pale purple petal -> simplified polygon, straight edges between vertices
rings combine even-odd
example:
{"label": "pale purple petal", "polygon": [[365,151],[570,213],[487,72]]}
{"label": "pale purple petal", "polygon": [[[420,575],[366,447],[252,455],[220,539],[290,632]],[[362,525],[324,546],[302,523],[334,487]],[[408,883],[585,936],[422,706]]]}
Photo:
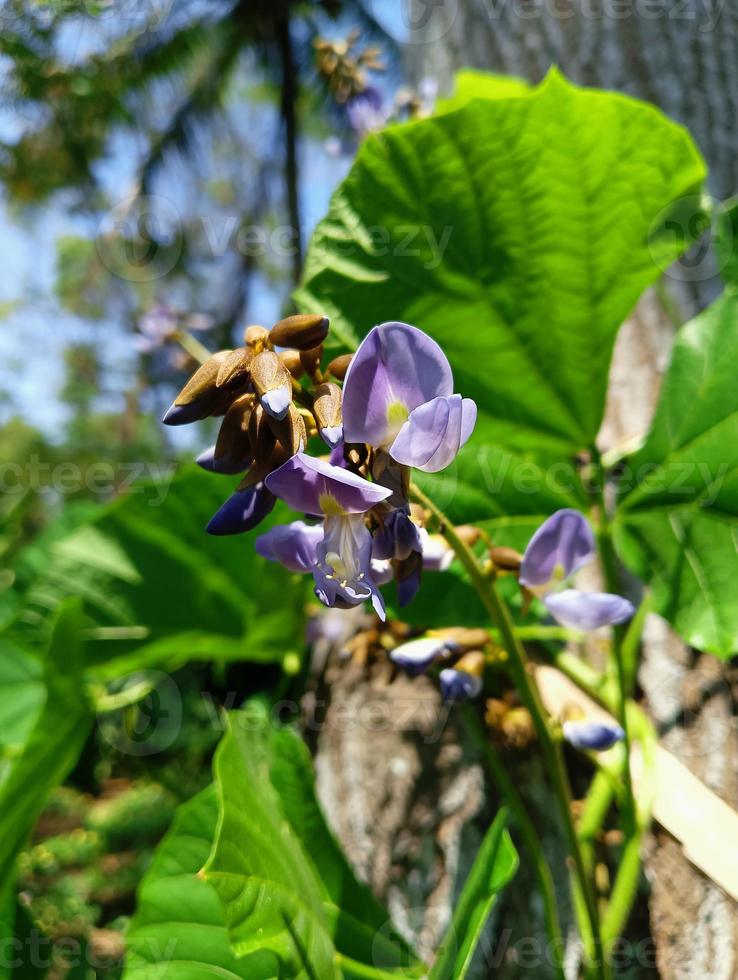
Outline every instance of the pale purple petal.
{"label": "pale purple petal", "polygon": [[439,676],[443,701],[452,702],[463,701],[477,696],[482,691],[482,679],[463,671],[448,668],[441,671]]}
{"label": "pale purple petal", "polygon": [[394,578],[394,572],[390,561],[386,560],[379,560],[372,558],[370,565],[371,573],[371,577],[376,586],[380,586],[389,583]]}
{"label": "pale purple petal", "polygon": [[618,724],[586,720],[565,721],[562,727],[562,732],[565,740],[574,747],[581,750],[603,751],[610,748],[619,741],[623,740],[625,736],[623,729]]}
{"label": "pale purple petal", "polygon": [[274,388],[261,395],[259,399],[262,406],[267,413],[277,420],[282,420],[286,415],[292,400],[292,390],[291,383],[286,383],[277,388]]}
{"label": "pale purple petal", "polygon": [[456,393],[450,396],[435,398],[413,410],[399,432],[389,450],[390,455],[400,463],[429,472],[437,472],[451,464],[461,448],[471,435],[476,421],[477,410],[475,402]]}
{"label": "pale purple petal", "polygon": [[286,525],[277,525],[256,539],[254,546],[257,553],[266,559],[279,562],[292,572],[304,572],[313,571],[317,563],[317,551],[324,538],[323,525],[309,525],[302,521],[296,521]]}
{"label": "pale purple petal", "polygon": [[333,449],[342,445],[343,439],[343,426],[341,425],[325,427],[320,429],[320,434],[324,442]]}
{"label": "pale purple petal", "polygon": [[384,606],[383,601],[371,577],[371,535],[361,515],[354,514],[341,517],[332,516],[325,519],[323,540],[317,546],[317,562],[313,572],[316,596],[326,605],[348,608],[371,600],[377,614],[384,620]]}
{"label": "pale purple petal", "polygon": [[416,676],[424,672],[436,661],[449,652],[449,647],[445,640],[441,638],[422,637],[400,645],[390,652],[390,659],[412,676]]}
{"label": "pale purple petal", "polygon": [[450,395],[453,391],[453,380],[450,366],[441,348],[427,335],[415,327],[399,322],[389,322],[373,328],[360,345],[350,364],[343,387],[344,436],[347,442],[366,443],[378,447],[390,445],[404,421],[415,408],[436,397]]}
{"label": "pale purple petal", "polygon": [[618,624],[632,617],[634,610],[633,604],[621,596],[605,593],[587,593],[576,590],[566,590],[548,595],[542,600],[554,618],[563,625],[571,628],[589,631],[607,625]]}
{"label": "pale purple petal", "polygon": [[445,572],[452,564],[454,557],[454,552],[441,535],[430,535],[426,529],[422,528],[419,531],[423,561],[423,570]]}
{"label": "pale purple petal", "polygon": [[529,586],[547,586],[557,572],[562,580],[568,578],[593,557],[596,545],[590,525],[580,512],[572,509],[562,509],[553,514],[533,535],[524,553],[520,573],[520,583]]}
{"label": "pale purple petal", "polygon": [[388,489],[370,482],[347,470],[303,453],[298,453],[269,475],[265,482],[270,491],[282,499],[295,510],[314,515],[330,514],[363,514],[391,494]]}
{"label": "pale purple petal", "polygon": [[253,487],[236,492],[231,495],[211,519],[206,528],[207,532],[213,535],[229,535],[242,533],[254,528],[268,515],[275,505],[276,497],[260,482]]}

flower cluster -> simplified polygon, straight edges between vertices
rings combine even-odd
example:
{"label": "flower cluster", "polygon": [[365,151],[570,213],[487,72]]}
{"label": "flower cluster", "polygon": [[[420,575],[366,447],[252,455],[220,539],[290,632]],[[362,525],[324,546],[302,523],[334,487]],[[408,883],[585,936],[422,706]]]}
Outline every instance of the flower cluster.
{"label": "flower cluster", "polygon": [[[326,317],[305,315],[285,318],[270,329],[248,327],[241,348],[217,353],[198,369],[165,415],[166,424],[183,424],[210,416],[224,416],[216,443],[197,458],[202,467],[223,474],[245,473],[241,483],[208,524],[210,534],[234,534],[253,529],[272,509],[277,497],[308,518],[273,528],[255,541],[258,553],[295,571],[313,573],[316,597],[325,605],[344,608],[370,601],[379,616],[385,616],[379,586],[395,577],[401,605],[410,601],[419,587],[422,569],[444,569],[453,555],[442,540],[427,533],[408,496],[412,466],[433,473],[449,465],[472,433],[477,415],[474,402],[454,392],[451,368],[440,347],[418,328],[399,322],[382,323],[369,333],[353,357],[338,357],[322,370],[322,346],[329,330]],[[321,437],[328,456],[308,454],[310,438]]]}

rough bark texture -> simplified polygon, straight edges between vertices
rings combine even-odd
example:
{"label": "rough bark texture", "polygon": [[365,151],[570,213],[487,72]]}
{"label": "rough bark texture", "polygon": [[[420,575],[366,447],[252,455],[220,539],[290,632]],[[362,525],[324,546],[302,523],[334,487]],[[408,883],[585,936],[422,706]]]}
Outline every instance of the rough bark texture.
{"label": "rough bark texture", "polygon": [[[434,947],[448,917],[453,894],[463,880],[466,859],[499,801],[482,779],[478,758],[449,718],[444,721],[434,688],[422,681],[390,680],[386,666],[348,665],[338,654],[343,640],[335,637],[322,651],[328,666],[316,673],[316,688],[327,701],[315,739],[319,793],[332,823],[362,877],[387,900],[396,922],[425,954]],[[711,193],[722,199],[738,190],[738,7],[729,0],[588,0],[539,3],[524,0],[413,0],[409,8],[408,70],[414,81],[432,74],[447,91],[454,71],[466,65],[540,80],[554,63],[573,81],[622,91],[651,100],[690,129],[709,162]],[[658,975],[669,980],[727,980],[738,975],[738,914],[735,904],[685,860],[679,845],[658,828],[647,843],[643,899],[636,906],[626,935],[630,942],[617,975],[643,978]],[[653,615],[648,623],[640,681],[647,706],[660,729],[663,744],[731,805],[738,807],[738,739],[734,722],[736,672],[686,648],[663,621]],[[622,329],[616,346],[606,418],[599,439],[604,450],[648,429],[673,339],[674,328],[654,294],[648,294]],[[521,870],[502,900],[474,975],[545,978],[550,971],[526,942],[544,939],[540,903],[523,857]],[[522,753],[509,759],[519,786],[528,794],[565,902],[567,891],[562,849],[544,776],[533,753]],[[685,288],[686,273],[676,273],[669,285],[685,314],[705,304],[719,287],[709,263],[701,262]],[[346,726],[345,717],[366,718],[378,703],[377,716],[389,723],[379,732],[363,723]],[[577,976],[578,948],[573,938],[567,950],[568,976]],[[307,717],[317,717],[314,702]]]}

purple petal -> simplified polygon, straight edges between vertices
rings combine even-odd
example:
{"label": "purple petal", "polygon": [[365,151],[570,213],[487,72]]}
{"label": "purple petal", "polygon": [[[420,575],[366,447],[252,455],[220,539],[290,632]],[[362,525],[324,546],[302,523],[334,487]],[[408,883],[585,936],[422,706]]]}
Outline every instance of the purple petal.
{"label": "purple petal", "polygon": [[196,463],[201,467],[207,471],[224,475],[234,475],[242,473],[248,468],[252,461],[253,457],[249,454],[245,455],[240,458],[236,459],[226,456],[215,458],[214,454],[215,450],[215,446],[211,446],[200,454],[196,459]]}
{"label": "purple petal", "polygon": [[177,405],[173,403],[162,418],[162,423],[173,426],[186,424],[203,419],[209,414],[213,402],[208,398],[197,400],[185,405]]}
{"label": "purple petal", "polygon": [[454,560],[454,552],[441,535],[430,535],[426,529],[422,528],[419,530],[423,561],[423,570],[445,572]]}
{"label": "purple petal", "polygon": [[276,499],[274,495],[267,490],[264,484],[260,483],[253,487],[236,492],[230,496],[212,518],[206,528],[207,532],[213,535],[227,535],[243,533],[254,528],[268,515],[275,505]]}
{"label": "purple petal", "polygon": [[398,606],[403,607],[409,605],[415,597],[420,587],[421,581],[421,572],[420,567],[413,569],[409,574],[397,579],[397,596]]}
{"label": "purple petal", "polygon": [[292,400],[292,388],[290,383],[286,383],[277,388],[272,389],[260,396],[260,402],[265,411],[270,415],[277,420],[282,420],[286,415],[290,404]]}
{"label": "purple petal", "polygon": [[395,508],[384,520],[384,525],[375,532],[373,540],[373,557],[382,560],[396,559],[403,560],[407,559],[413,551],[422,552],[422,546],[418,527],[410,516],[408,506]]}
{"label": "purple petal", "polygon": [[580,512],[572,509],[562,509],[553,514],[533,535],[524,553],[520,573],[520,584],[531,586],[548,585],[558,570],[561,580],[570,577],[593,556],[595,549],[594,537],[588,522]]}
{"label": "purple petal", "polygon": [[587,593],[576,590],[566,590],[548,595],[543,600],[549,611],[557,621],[568,627],[588,631],[607,625],[620,623],[632,617],[634,610],[633,604],[621,596],[605,593]]}
{"label": "purple petal", "polygon": [[579,721],[565,721],[562,727],[564,739],[575,748],[582,750],[604,751],[610,748],[619,741],[623,740],[625,736],[623,729],[618,724],[584,720]]}
{"label": "purple petal", "polygon": [[371,577],[376,586],[380,586],[389,583],[394,578],[394,571],[389,560],[379,560],[372,558],[370,566],[371,570]]}
{"label": "purple petal", "polygon": [[349,442],[366,443],[378,447],[391,444],[405,420],[414,409],[436,397],[452,395],[453,381],[450,365],[439,345],[419,329],[401,322],[389,322],[373,328],[360,345],[350,364],[343,387],[344,438]]}
{"label": "purple petal", "polygon": [[277,525],[256,539],[254,547],[257,553],[266,559],[279,562],[292,572],[304,572],[313,571],[317,563],[317,551],[324,538],[323,525],[309,525],[302,521],[296,521],[286,525]]}
{"label": "purple petal", "polygon": [[413,640],[400,645],[390,652],[390,659],[412,676],[416,676],[424,672],[437,660],[448,652],[448,647],[444,639],[426,637]]}
{"label": "purple petal", "polygon": [[429,472],[437,472],[452,463],[460,449],[472,434],[476,420],[477,410],[475,402],[456,393],[450,396],[435,398],[413,410],[389,449],[390,455],[400,463]]}
{"label": "purple petal", "polygon": [[303,453],[298,453],[269,475],[265,481],[268,489],[295,510],[314,515],[331,514],[363,514],[391,494],[388,489],[368,481],[347,470]]}
{"label": "purple petal", "polygon": [[320,429],[320,434],[325,443],[332,449],[334,449],[342,444],[343,440],[343,425],[338,425],[336,426],[325,427]]}
{"label": "purple petal", "polygon": [[441,671],[439,676],[443,701],[452,702],[463,701],[477,696],[482,691],[482,679],[462,671],[448,668]]}

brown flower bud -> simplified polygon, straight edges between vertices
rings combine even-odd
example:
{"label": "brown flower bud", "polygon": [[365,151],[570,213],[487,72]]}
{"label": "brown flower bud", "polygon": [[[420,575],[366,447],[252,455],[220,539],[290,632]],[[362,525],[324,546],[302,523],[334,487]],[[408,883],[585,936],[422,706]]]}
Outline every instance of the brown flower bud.
{"label": "brown flower bud", "polygon": [[256,459],[249,471],[244,477],[236,488],[236,490],[243,490],[262,482],[272,471],[282,465],[289,458],[285,449],[278,442],[269,456],[264,459]]}
{"label": "brown flower bud", "polygon": [[461,525],[456,528],[456,532],[463,542],[469,547],[473,547],[479,540],[481,536],[479,529],[470,525]]}
{"label": "brown flower bud", "polygon": [[223,361],[230,351],[222,351],[212,356],[202,365],[197,370],[180,392],[174,402],[167,411],[163,419],[164,423],[170,425],[180,425],[203,419],[211,415],[224,414],[234,397],[234,392],[219,390],[216,386],[217,375]]}
{"label": "brown flower bud", "polygon": [[273,451],[276,441],[276,437],[269,424],[269,420],[261,405],[257,404],[250,414],[248,425],[248,433],[253,454],[256,461],[267,459]]}
{"label": "brown flower bud", "polygon": [[483,673],[485,664],[485,658],[483,653],[479,650],[475,650],[464,655],[455,665],[455,669],[460,670],[477,677],[481,677]]}
{"label": "brown flower bud", "polygon": [[452,627],[429,631],[429,635],[437,636],[446,640],[453,644],[456,648],[467,650],[484,647],[488,643],[490,638],[488,633],[482,628]]}
{"label": "brown flower bud", "polygon": [[334,447],[341,441],[343,434],[341,405],[342,395],[341,389],[334,383],[328,382],[318,386],[315,390],[313,405],[313,412],[320,435],[329,446]]}
{"label": "brown flower bud", "polygon": [[290,373],[274,351],[264,350],[254,356],[250,366],[251,378],[256,392],[265,410],[275,418],[280,419],[286,415],[288,407],[292,399],[292,379]]}
{"label": "brown flower bud", "polygon": [[221,365],[216,380],[217,387],[234,387],[246,382],[249,377],[249,367],[254,355],[250,348],[242,347],[230,352]]}
{"label": "brown flower bud", "polygon": [[343,354],[333,359],[328,365],[325,372],[329,374],[339,381],[343,381],[345,377],[354,354]]}
{"label": "brown flower bud", "polygon": [[522,555],[514,549],[504,546],[500,546],[491,548],[489,553],[492,561],[496,567],[504,571],[517,572],[520,568],[522,560]]}
{"label": "brown flower bud", "polygon": [[251,455],[251,447],[249,433],[249,423],[256,404],[255,396],[251,394],[246,394],[234,400],[226,413],[219,431],[215,447],[214,456],[216,460],[225,457],[232,459],[240,459]]}
{"label": "brown flower bud", "polygon": [[198,368],[176,397],[174,404],[180,406],[192,404],[207,395],[214,395],[220,368],[232,351],[224,350],[213,355]]}
{"label": "brown flower bud", "polygon": [[267,347],[269,335],[269,331],[261,325],[250,325],[245,328],[244,335],[244,344],[248,347],[252,349],[254,353],[258,353]]}
{"label": "brown flower bud", "polygon": [[299,379],[304,372],[299,351],[293,349],[289,349],[278,352],[278,356],[289,372],[295,379]]}
{"label": "brown flower bud", "polygon": [[269,416],[265,416],[274,436],[290,456],[302,451],[307,446],[307,436],[305,423],[302,415],[294,405],[290,404],[287,415],[281,420],[276,420]]}
{"label": "brown flower bud", "polygon": [[300,314],[283,318],[274,325],[269,334],[269,341],[273,346],[297,348],[302,351],[309,351],[321,345],[327,336],[329,328],[329,321],[324,315]]}
{"label": "brown flower bud", "polygon": [[323,351],[322,345],[310,350],[300,352],[301,361],[305,372],[310,378],[314,378],[319,370]]}

